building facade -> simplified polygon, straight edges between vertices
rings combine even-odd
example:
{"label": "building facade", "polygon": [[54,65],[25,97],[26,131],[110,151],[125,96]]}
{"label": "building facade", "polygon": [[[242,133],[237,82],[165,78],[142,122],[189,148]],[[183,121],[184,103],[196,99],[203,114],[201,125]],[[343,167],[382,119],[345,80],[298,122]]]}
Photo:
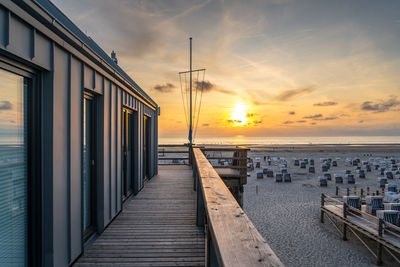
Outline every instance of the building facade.
{"label": "building facade", "polygon": [[148,179],[157,174],[158,118],[158,106],[96,43],[82,32],[59,10],[48,0],[0,0],[0,266],[69,266],[83,253],[85,245],[97,234],[101,233],[123,208],[124,203],[140,191]]}

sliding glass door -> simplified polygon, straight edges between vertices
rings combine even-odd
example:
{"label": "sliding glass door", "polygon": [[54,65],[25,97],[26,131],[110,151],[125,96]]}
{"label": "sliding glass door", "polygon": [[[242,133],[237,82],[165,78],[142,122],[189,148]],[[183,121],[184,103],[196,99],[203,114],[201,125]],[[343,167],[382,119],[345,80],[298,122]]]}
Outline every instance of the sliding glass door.
{"label": "sliding glass door", "polygon": [[96,173],[95,153],[95,105],[93,95],[85,93],[83,109],[83,216],[84,241],[86,241],[94,232],[96,228],[96,182],[95,178]]}
{"label": "sliding glass door", "polygon": [[28,175],[28,116],[27,111],[28,101],[27,97],[29,80],[23,77],[7,71],[0,69],[0,266],[28,266],[28,246],[29,242],[28,237],[29,205],[28,201],[29,197],[28,186],[29,186]]}
{"label": "sliding glass door", "polygon": [[133,173],[134,163],[133,158],[134,145],[133,132],[134,128],[133,117],[133,111],[125,108],[123,109],[122,126],[122,142],[123,164],[122,182],[123,190],[123,201],[127,199],[132,193],[133,189]]}
{"label": "sliding glass door", "polygon": [[151,150],[150,152],[151,132],[150,133],[151,125],[151,118],[146,116],[144,116],[143,131],[143,172],[144,176],[143,179],[145,182],[148,178],[149,180],[150,166],[150,156]]}

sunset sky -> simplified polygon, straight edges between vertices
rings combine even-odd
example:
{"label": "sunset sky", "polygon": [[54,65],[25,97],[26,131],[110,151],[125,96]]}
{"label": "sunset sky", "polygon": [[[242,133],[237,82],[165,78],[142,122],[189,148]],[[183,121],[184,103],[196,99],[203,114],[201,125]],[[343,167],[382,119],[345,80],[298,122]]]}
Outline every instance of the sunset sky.
{"label": "sunset sky", "polygon": [[160,137],[186,135],[187,127],[183,109],[178,72],[187,70],[189,62],[188,37],[193,36],[193,68],[207,68],[199,125],[198,136],[319,136],[352,135],[400,135],[400,1],[320,1],[283,0],[235,1],[172,0],[166,1],[90,0],[53,0],[55,4],[107,52],[116,51],[120,66],[160,105],[159,131]]}

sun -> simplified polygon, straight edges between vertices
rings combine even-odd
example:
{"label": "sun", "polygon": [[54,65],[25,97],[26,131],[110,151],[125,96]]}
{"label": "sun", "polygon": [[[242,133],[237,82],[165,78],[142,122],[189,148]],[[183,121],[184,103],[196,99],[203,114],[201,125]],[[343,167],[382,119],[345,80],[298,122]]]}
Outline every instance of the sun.
{"label": "sun", "polygon": [[248,121],[247,115],[246,108],[241,102],[237,102],[235,106],[231,115],[231,121],[233,122],[233,126],[237,127],[246,125]]}

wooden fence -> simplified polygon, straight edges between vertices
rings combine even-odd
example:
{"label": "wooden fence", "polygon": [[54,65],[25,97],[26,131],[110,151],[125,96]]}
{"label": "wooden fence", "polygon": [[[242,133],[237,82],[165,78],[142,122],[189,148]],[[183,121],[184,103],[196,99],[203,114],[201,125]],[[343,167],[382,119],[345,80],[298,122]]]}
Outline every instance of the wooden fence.
{"label": "wooden fence", "polygon": [[254,226],[242,209],[209,161],[199,148],[193,148],[192,152],[193,162],[193,172],[195,184],[195,189],[197,192],[197,226],[205,226],[206,234],[206,266],[284,266]]}

